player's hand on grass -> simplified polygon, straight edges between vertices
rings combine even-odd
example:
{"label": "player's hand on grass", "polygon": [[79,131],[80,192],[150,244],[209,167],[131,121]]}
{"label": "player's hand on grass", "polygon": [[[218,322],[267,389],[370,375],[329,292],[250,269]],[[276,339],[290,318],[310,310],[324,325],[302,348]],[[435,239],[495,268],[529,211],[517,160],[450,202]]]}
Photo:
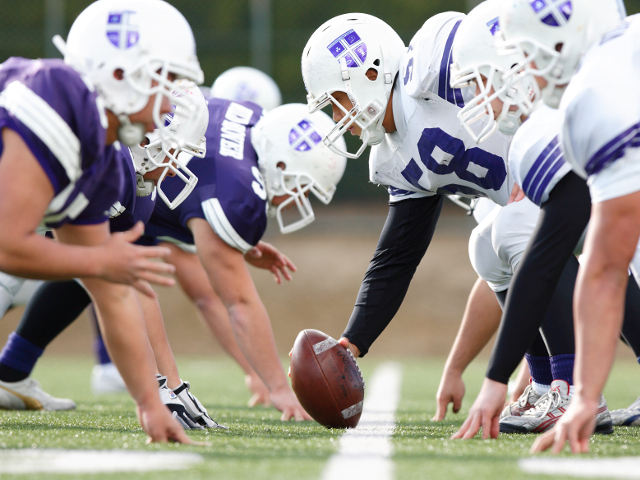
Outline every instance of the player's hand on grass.
{"label": "player's hand on grass", "polygon": [[255,267],[270,270],[277,284],[282,284],[281,276],[288,281],[292,279],[291,272],[296,272],[297,268],[289,258],[270,244],[260,240],[256,246],[251,249],[244,255],[247,262]]}
{"label": "player's hand on grass", "polygon": [[275,408],[282,412],[281,421],[288,421],[293,418],[295,421],[312,420],[311,416],[302,407],[291,389],[288,386],[271,392],[270,397],[272,403]]}
{"label": "player's hand on grass", "polygon": [[150,443],[153,442],[160,443],[175,442],[189,444],[193,443],[190,438],[186,435],[182,426],[172,416],[168,409],[162,403],[158,402],[149,407],[138,406],[137,413],[140,423],[142,427],[149,437],[146,442]]}
{"label": "player's hand on grass", "polygon": [[469,439],[475,436],[482,427],[482,435],[483,439],[492,438],[497,438],[499,434],[499,424],[500,414],[503,408],[507,392],[507,385],[485,378],[481,390],[472,407],[467,418],[461,427],[451,438],[454,439]]}
{"label": "player's hand on grass", "polygon": [[544,451],[550,448],[552,453],[556,454],[561,452],[566,442],[568,441],[572,453],[585,453],[589,451],[589,439],[595,428],[598,400],[588,401],[578,395],[575,395],[569,407],[565,413],[551,430],[545,433],[536,440],[531,448],[531,453],[536,453]]}
{"label": "player's hand on grass", "polygon": [[97,276],[112,282],[131,285],[149,297],[155,298],[155,294],[149,283],[165,286],[172,286],[175,282],[173,278],[162,275],[171,274],[176,270],[173,265],[161,262],[153,261],[154,258],[162,258],[170,254],[169,248],[161,247],[145,247],[131,244],[141,236],[144,230],[143,222],[138,222],[132,229],[126,232],[112,234],[108,241],[100,246],[101,251],[99,257],[102,262]]}
{"label": "player's hand on grass", "polygon": [[268,389],[262,380],[255,373],[252,375],[245,375],[245,384],[252,394],[251,398],[248,402],[248,407],[253,407],[257,405],[271,406],[270,394]]}
{"label": "player's hand on grass", "polygon": [[445,418],[449,403],[453,404],[452,409],[453,413],[459,413],[465,392],[465,385],[461,375],[457,373],[451,372],[445,369],[436,395],[437,407],[436,413],[431,421],[440,421]]}
{"label": "player's hand on grass", "polygon": [[348,349],[349,349],[355,358],[359,358],[361,353],[359,348],[355,345],[350,342],[346,337],[342,337],[339,341],[339,344]]}

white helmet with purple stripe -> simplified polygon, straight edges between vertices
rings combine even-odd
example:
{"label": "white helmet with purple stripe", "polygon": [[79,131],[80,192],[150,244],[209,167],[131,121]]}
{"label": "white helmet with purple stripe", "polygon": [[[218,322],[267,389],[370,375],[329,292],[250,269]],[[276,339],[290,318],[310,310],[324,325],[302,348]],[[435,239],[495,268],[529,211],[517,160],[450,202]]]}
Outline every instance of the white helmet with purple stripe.
{"label": "white helmet with purple stripe", "polygon": [[[323,141],[332,150],[349,158],[358,158],[368,145],[376,145],[382,142],[385,132],[382,124],[401,58],[406,49],[402,40],[390,26],[376,17],[361,13],[351,13],[335,17],[318,28],[308,41],[303,51],[301,68],[310,112],[315,112],[330,104],[336,105],[345,115],[325,137]],[[338,147],[337,142],[354,124],[361,128],[362,147],[354,154]],[[333,92],[346,92],[354,107],[349,111],[334,98]],[[372,70],[376,72],[375,78],[366,74]]]}
{"label": "white helmet with purple stripe", "polygon": [[517,63],[504,80],[509,84],[516,84],[526,74],[542,77],[548,84],[542,89],[542,98],[547,105],[553,108],[558,108],[562,96],[582,57],[590,46],[624,19],[626,12],[622,0],[503,0],[500,18],[501,32],[504,42],[501,46],[505,54],[511,54],[514,50],[523,56],[523,60]]}
{"label": "white helmet with purple stripe", "polygon": [[[188,169],[187,164],[193,156],[203,158],[206,153],[206,140],[205,135],[209,121],[209,113],[206,101],[201,91],[193,82],[186,80],[177,80],[172,93],[173,111],[165,117],[166,128],[172,133],[167,137],[161,137],[158,130],[146,134],[145,146],[137,145],[130,147],[138,177],[138,196],[145,196],[151,193],[153,189],[153,183],[142,179],[145,173],[158,169],[163,167],[164,171],[156,183],[157,192],[170,209],[174,209],[184,201],[195,187],[199,179]],[[162,181],[170,171],[185,182],[185,188],[173,199],[169,199],[162,189]]]}
{"label": "white helmet with purple stripe", "polygon": [[[270,205],[269,209],[270,215],[277,218],[281,233],[285,234],[298,230],[311,223],[315,217],[308,195],[311,193],[323,203],[328,204],[332,199],[338,183],[342,177],[346,167],[346,158],[330,150],[322,143],[323,135],[332,129],[335,124],[324,112],[309,113],[306,104],[287,104],[268,112],[252,129],[251,137],[252,143],[258,155],[258,164],[265,183],[265,187]],[[286,224],[283,214],[286,209],[294,204],[300,217]],[[346,149],[345,139],[339,138],[336,142],[339,148]],[[272,203],[276,197],[287,197],[276,204]]]}
{"label": "white helmet with purple stripe", "polygon": [[200,84],[204,77],[197,58],[194,37],[188,22],[176,8],[161,0],[99,0],[88,6],[76,19],[71,27],[66,43],[58,36],[53,40],[64,55],[65,62],[86,76],[95,86],[106,107],[116,115],[122,125],[119,134],[121,142],[130,146],[141,142],[144,134],[143,126],[130,123],[129,115],[139,112],[147,105],[150,96],[156,94],[153,110],[153,119],[162,136],[170,136],[171,132],[164,128],[161,116],[161,108],[163,97],[171,96],[176,78],[185,78]]}

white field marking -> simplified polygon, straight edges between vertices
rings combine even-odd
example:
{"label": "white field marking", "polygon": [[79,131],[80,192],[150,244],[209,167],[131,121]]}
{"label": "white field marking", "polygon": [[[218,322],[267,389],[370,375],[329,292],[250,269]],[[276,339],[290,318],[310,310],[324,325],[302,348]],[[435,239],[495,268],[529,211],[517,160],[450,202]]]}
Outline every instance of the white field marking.
{"label": "white field marking", "polygon": [[199,454],[170,452],[152,452],[117,450],[96,450],[20,449],[0,450],[0,474],[49,473],[64,473],[71,474],[136,471],[181,470],[203,462],[203,458]]}
{"label": "white field marking", "polygon": [[365,392],[365,396],[363,412],[357,428],[348,430],[341,436],[339,444],[339,451],[330,458],[322,474],[321,480],[334,480],[338,478],[366,478],[372,480],[391,480],[393,476],[392,448],[391,439],[395,426],[395,413],[399,400],[402,371],[399,365],[394,363],[385,363],[378,367],[374,372]]}
{"label": "white field marking", "polygon": [[520,459],[519,466],[524,472],[534,474],[544,474],[556,476],[570,476],[586,478],[635,479],[640,479],[640,457],[621,457],[617,458],[536,458]]}

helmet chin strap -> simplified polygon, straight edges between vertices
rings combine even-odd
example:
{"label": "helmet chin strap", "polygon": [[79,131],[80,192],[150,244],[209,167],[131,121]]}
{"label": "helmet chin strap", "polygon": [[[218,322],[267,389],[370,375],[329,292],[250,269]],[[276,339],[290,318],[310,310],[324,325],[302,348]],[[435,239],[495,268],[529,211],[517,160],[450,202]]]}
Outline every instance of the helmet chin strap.
{"label": "helmet chin strap", "polygon": [[510,135],[514,135],[522,123],[520,117],[513,112],[510,112],[505,115],[500,117],[497,123],[498,124],[498,128],[503,134]]}
{"label": "helmet chin strap", "polygon": [[118,139],[123,145],[130,146],[139,145],[144,140],[145,128],[143,124],[138,122],[132,123],[127,115],[121,114],[117,116],[120,123],[118,130]]}
{"label": "helmet chin strap", "polygon": [[141,173],[136,173],[136,196],[140,197],[144,197],[148,196],[152,194],[155,187],[155,181],[151,180],[146,180]]}

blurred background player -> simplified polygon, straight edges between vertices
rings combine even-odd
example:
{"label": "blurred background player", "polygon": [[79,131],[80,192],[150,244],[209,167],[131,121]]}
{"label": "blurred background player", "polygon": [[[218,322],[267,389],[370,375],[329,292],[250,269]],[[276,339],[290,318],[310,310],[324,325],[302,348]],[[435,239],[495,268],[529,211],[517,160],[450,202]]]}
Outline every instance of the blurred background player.
{"label": "blurred background player", "polygon": [[257,104],[265,110],[270,111],[282,104],[282,98],[280,90],[275,81],[267,74],[255,68],[243,66],[238,66],[225,71],[218,76],[214,82],[208,96],[235,101],[250,101]]}

